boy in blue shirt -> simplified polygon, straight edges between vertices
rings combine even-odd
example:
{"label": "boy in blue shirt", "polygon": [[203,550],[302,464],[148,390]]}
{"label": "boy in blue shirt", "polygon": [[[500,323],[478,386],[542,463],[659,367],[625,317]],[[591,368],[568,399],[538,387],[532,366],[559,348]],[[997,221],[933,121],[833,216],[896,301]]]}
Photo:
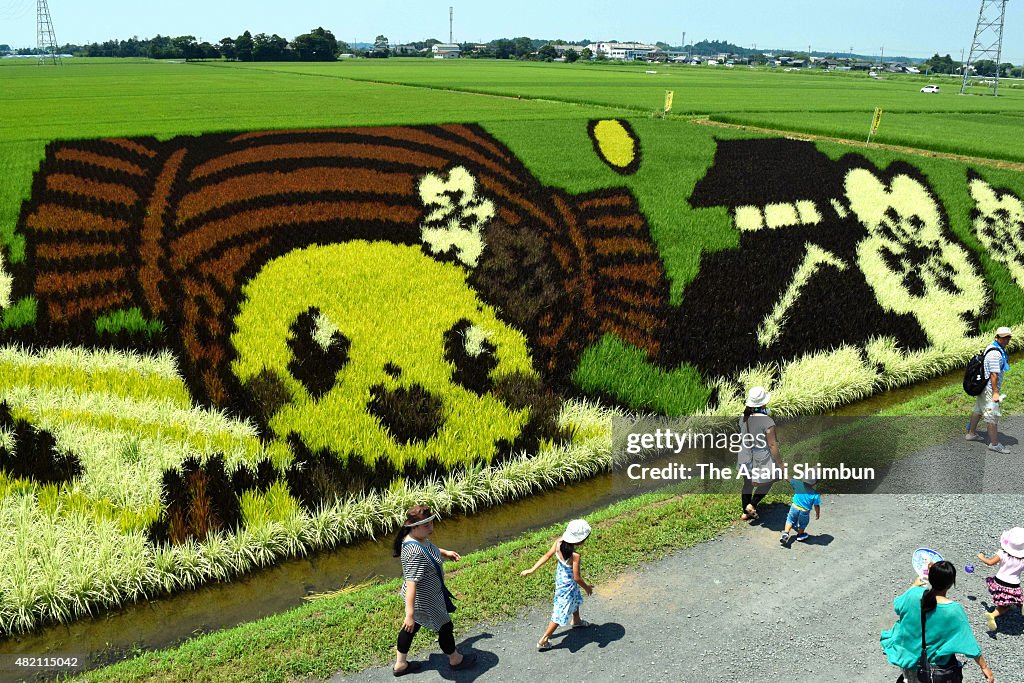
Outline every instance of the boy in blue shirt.
{"label": "boy in blue shirt", "polygon": [[785,547],[789,547],[792,538],[791,531],[796,530],[795,540],[803,541],[809,537],[805,530],[809,523],[810,511],[813,507],[815,514],[815,520],[820,519],[820,512],[821,496],[814,489],[817,480],[811,476],[807,476],[802,479],[794,479],[788,480],[794,490],[794,497],[787,518],[785,527],[779,542]]}

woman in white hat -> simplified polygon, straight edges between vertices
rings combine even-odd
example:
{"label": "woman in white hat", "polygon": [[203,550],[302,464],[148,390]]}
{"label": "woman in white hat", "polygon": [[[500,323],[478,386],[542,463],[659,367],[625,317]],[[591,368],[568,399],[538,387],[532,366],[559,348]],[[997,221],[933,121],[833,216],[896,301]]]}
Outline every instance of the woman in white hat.
{"label": "woman in white hat", "polygon": [[994,577],[986,577],[986,583],[993,602],[994,610],[986,614],[988,630],[997,631],[996,618],[1008,612],[1011,608],[1024,606],[1024,596],[1021,585],[1021,577],[1024,572],[1024,528],[1015,527],[1004,532],[1001,538],[1001,549],[990,558],[980,553],[976,556],[988,566],[1000,565],[999,569]]}
{"label": "woman in white hat", "polygon": [[556,570],[554,603],[551,619],[542,637],[537,644],[538,651],[545,651],[552,648],[549,639],[559,625],[564,626],[568,624],[571,616],[572,628],[587,628],[591,624],[581,618],[579,610],[583,602],[581,588],[590,596],[594,587],[583,579],[580,572],[580,554],[577,548],[584,543],[591,533],[591,528],[585,520],[577,519],[570,522],[562,536],[556,540],[544,556],[538,560],[532,568],[521,572],[520,576],[527,576],[535,572],[554,555],[558,562]]}
{"label": "woman in white hat", "polygon": [[768,402],[771,396],[763,387],[758,386],[750,389],[746,399],[744,412],[739,423],[739,429],[746,442],[753,446],[743,448],[737,455],[737,464],[738,472],[744,481],[741,498],[742,515],[740,519],[753,521],[758,519],[757,506],[770,490],[772,485],[781,475],[773,476],[773,466],[781,470],[783,462],[780,456],[774,420],[769,416]]}

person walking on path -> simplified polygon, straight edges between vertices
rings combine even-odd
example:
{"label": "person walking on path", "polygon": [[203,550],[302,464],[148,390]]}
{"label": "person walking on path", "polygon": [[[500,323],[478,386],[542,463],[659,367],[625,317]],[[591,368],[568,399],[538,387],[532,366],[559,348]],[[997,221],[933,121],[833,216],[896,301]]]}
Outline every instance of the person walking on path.
{"label": "person walking on path", "polygon": [[981,648],[974,636],[963,607],[947,597],[947,592],[955,583],[956,569],[949,561],[941,561],[930,565],[928,574],[929,588],[925,590],[923,579],[917,578],[909,589],[893,601],[898,619],[892,628],[881,633],[880,641],[889,663],[902,669],[900,680],[909,683],[929,683],[933,679],[922,680],[918,675],[918,669],[924,665],[924,655],[933,673],[948,672],[951,677],[942,680],[954,681],[963,680],[959,670],[962,665],[955,656],[961,654],[973,658],[979,665],[988,683],[994,683],[995,677],[981,653]]}
{"label": "person walking on path", "polygon": [[397,677],[422,670],[422,663],[408,661],[407,656],[414,636],[422,625],[438,633],[438,641],[443,652],[448,655],[449,667],[453,670],[469,669],[475,664],[476,655],[471,653],[463,655],[456,649],[453,625],[449,615],[455,608],[451,595],[444,583],[442,560],[460,561],[461,556],[456,552],[440,548],[428,540],[433,531],[433,521],[437,518],[428,507],[419,505],[409,509],[405,522],[396,535],[393,546],[394,556],[401,557],[404,580],[402,594],[405,606],[405,618],[397,638],[397,656],[392,675]]}
{"label": "person walking on path", "polygon": [[[984,358],[984,370],[989,380],[984,390],[977,398],[965,437],[969,441],[980,441],[985,438],[975,433],[979,422],[983,420],[987,425],[988,441],[988,449],[1000,453],[1008,453],[1009,449],[998,441],[998,421],[1001,415],[1000,405],[1002,400],[1000,390],[1004,374],[1009,370],[1009,363],[1006,349],[1012,338],[1011,328],[1001,327],[997,329],[994,341],[986,350]],[[998,354],[990,351],[998,351]]]}
{"label": "person walking on path", "polygon": [[1024,528],[1016,527],[1004,532],[1001,538],[1001,549],[990,558],[978,552],[977,558],[989,566],[1001,565],[995,577],[986,577],[986,583],[993,601],[994,609],[985,615],[989,632],[997,630],[996,618],[1005,614],[1013,607],[1021,608],[1024,604],[1024,596],[1021,585],[1021,576],[1024,571]]}
{"label": "person walking on path", "polygon": [[580,554],[577,548],[584,543],[591,533],[591,527],[584,519],[570,521],[563,535],[555,541],[547,553],[538,560],[533,567],[520,573],[524,577],[532,574],[549,560],[554,555],[557,560],[554,601],[551,619],[542,637],[537,644],[538,651],[545,651],[551,648],[549,639],[558,627],[567,625],[571,618],[572,628],[583,628],[591,625],[581,618],[579,610],[583,603],[581,588],[590,596],[594,587],[582,578],[580,568]]}
{"label": "person walking on path", "polygon": [[815,520],[820,519],[821,496],[814,488],[817,480],[812,476],[806,476],[802,479],[791,479],[790,483],[794,490],[794,495],[783,532],[780,538],[780,543],[787,548],[791,542],[791,531],[796,530],[795,541],[805,541],[810,535],[805,531],[809,523],[811,508],[815,513]]}
{"label": "person walking on path", "polygon": [[739,426],[740,432],[753,445],[749,448],[743,448],[737,455],[737,468],[743,479],[743,486],[741,496],[742,520],[754,521],[758,519],[757,507],[770,490],[777,477],[770,476],[768,470],[775,468],[782,469],[783,465],[776,436],[775,422],[769,415],[768,403],[771,395],[762,387],[758,386],[749,390],[743,415],[740,419]]}

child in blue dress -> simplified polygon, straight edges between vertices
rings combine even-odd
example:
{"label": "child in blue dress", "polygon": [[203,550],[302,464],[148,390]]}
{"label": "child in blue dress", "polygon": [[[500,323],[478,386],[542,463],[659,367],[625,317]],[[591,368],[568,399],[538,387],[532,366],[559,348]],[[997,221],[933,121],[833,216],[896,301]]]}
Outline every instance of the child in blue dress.
{"label": "child in blue dress", "polygon": [[[791,479],[790,483],[794,490],[794,495],[783,532],[780,538],[780,544],[788,548],[792,538],[799,541],[805,541],[809,536],[806,531],[810,518],[810,512],[813,507],[815,514],[815,520],[820,519],[821,496],[814,488],[817,480],[812,476],[806,476],[802,479]],[[791,534],[795,530],[797,534]]]}
{"label": "child in blue dress", "polygon": [[581,628],[590,626],[589,622],[581,619],[579,610],[583,602],[581,588],[590,596],[594,587],[585,581],[580,575],[580,555],[577,549],[587,539],[591,532],[591,528],[585,520],[577,519],[569,523],[564,534],[557,540],[543,557],[539,559],[531,569],[522,571],[520,576],[527,576],[535,572],[554,555],[557,559],[554,602],[551,620],[537,646],[538,651],[545,651],[551,648],[549,639],[559,625],[568,625],[571,616],[572,628]]}

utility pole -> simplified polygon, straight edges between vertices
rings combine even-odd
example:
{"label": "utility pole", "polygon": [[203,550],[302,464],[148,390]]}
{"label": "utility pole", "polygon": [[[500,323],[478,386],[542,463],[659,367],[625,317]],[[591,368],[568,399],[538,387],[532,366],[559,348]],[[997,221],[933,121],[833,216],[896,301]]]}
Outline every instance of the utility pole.
{"label": "utility pole", "polygon": [[884,65],[884,44],[880,49],[880,66]]}
{"label": "utility pole", "polygon": [[453,8],[451,5],[449,8],[449,19],[450,23],[449,40],[449,44],[454,44],[453,37]]}

